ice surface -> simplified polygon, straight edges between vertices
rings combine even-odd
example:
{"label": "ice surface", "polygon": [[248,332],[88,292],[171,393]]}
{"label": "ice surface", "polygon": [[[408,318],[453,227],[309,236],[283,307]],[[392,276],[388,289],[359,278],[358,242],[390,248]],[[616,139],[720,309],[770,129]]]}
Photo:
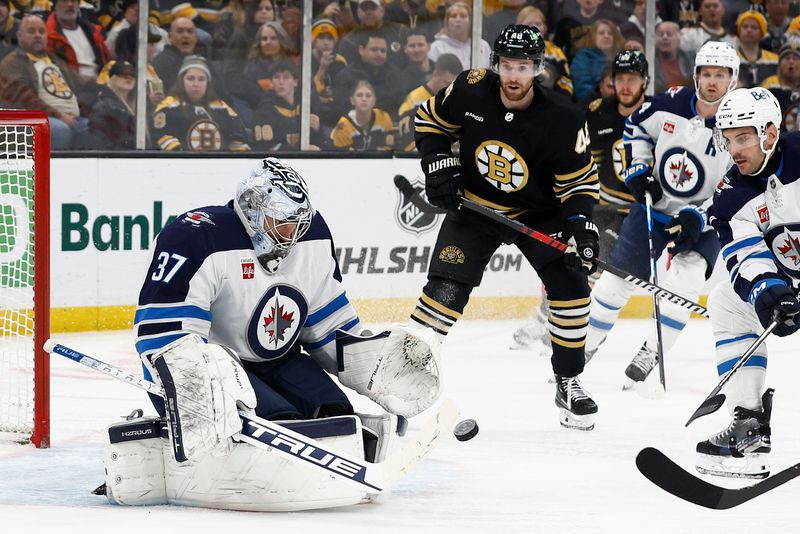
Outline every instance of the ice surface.
{"label": "ice surface", "polygon": [[[460,404],[463,418],[474,417],[481,425],[478,437],[463,443],[450,436],[381,503],[329,510],[283,514],[245,513],[164,506],[135,508],[113,506],[89,492],[103,481],[102,442],[105,427],[138,406],[153,412],[143,392],[57,356],[52,356],[52,448],[46,451],[18,445],[0,445],[0,533],[32,532],[87,533],[101,531],[116,534],[151,532],[273,532],[414,533],[610,532],[683,533],[788,532],[795,530],[800,479],[731,511],[710,511],[682,502],[652,485],[635,469],[634,456],[645,445],[657,446],[686,468],[692,469],[695,443],[726,426],[729,419],[724,409],[684,427],[684,422],[717,382],[712,338],[708,321],[692,320],[667,360],[667,397],[655,402],[621,390],[624,369],[645,337],[649,321],[628,320],[620,322],[585,372],[583,382],[600,406],[595,431],[583,432],[561,429],[553,402],[554,386],[546,382],[551,370],[549,359],[532,352],[507,350],[517,322],[467,321],[458,323],[447,340],[443,356],[446,393]],[[772,472],[800,461],[800,392],[796,386],[800,369],[795,338],[772,339],[768,385],[776,388],[773,418]],[[61,335],[63,343],[133,372],[139,368],[130,331]],[[716,484],[737,487],[751,482],[709,477]]]}

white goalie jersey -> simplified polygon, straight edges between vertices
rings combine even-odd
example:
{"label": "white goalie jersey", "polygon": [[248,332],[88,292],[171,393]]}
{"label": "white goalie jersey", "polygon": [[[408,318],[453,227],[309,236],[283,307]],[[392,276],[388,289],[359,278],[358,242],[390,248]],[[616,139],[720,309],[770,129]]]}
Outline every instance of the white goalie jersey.
{"label": "white goalie jersey", "polygon": [[623,138],[629,159],[629,164],[644,163],[652,168],[653,177],[660,183],[665,196],[655,205],[657,211],[673,217],[685,206],[700,206],[712,197],[717,183],[732,164],[729,153],[716,147],[713,138],[714,117],[704,119],[698,116],[695,106],[697,98],[693,89],[683,87],[670,89],[645,103],[626,120]]}
{"label": "white goalie jersey", "polygon": [[274,274],[267,273],[258,262],[249,237],[230,203],[226,206],[212,206],[185,213],[163,229],[156,240],[149,270],[140,293],[135,319],[137,351],[146,363],[147,357],[181,336],[195,332],[208,342],[230,347],[245,361],[260,362],[272,361],[299,353],[302,348],[331,373],[336,371],[336,330],[359,332],[360,322],[344,291],[329,229],[319,212],[315,215],[310,228],[294,247]]}

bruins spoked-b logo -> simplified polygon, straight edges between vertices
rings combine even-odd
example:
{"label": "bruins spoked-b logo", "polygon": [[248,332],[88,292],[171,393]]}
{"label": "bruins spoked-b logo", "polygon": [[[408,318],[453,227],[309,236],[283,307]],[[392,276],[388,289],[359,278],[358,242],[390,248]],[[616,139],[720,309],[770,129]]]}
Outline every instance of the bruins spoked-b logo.
{"label": "bruins spoked-b logo", "polygon": [[503,142],[494,140],[488,140],[479,145],[475,152],[475,159],[478,170],[485,180],[494,187],[504,192],[512,192],[520,190],[526,185],[529,178],[527,164],[514,148]]}
{"label": "bruins spoked-b logo", "polygon": [[216,123],[207,119],[196,121],[190,128],[187,136],[191,150],[204,151],[208,151],[219,150],[222,145],[222,136]]}
{"label": "bruins spoked-b logo", "polygon": [[395,217],[398,224],[405,231],[419,235],[432,230],[438,223],[442,215],[432,210],[430,205],[427,204],[424,189],[424,184],[421,179],[416,178],[408,184],[414,189],[398,187],[398,200],[395,212]]}

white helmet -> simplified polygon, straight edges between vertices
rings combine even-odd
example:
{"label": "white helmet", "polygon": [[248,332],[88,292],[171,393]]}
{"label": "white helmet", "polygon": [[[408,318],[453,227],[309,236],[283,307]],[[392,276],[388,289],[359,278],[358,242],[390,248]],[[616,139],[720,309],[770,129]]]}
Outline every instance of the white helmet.
{"label": "white helmet", "polygon": [[770,124],[774,124],[776,128],[780,128],[782,117],[780,105],[776,97],[768,89],[757,87],[755,88],[742,88],[731,91],[723,99],[716,113],[715,120],[715,139],[720,149],[727,149],[727,142],[722,134],[725,129],[744,127],[754,127],[759,138],[761,151],[765,154],[764,162],[759,170],[752,174],[759,174],[765,167],[777,144],[766,150],[767,129]]}
{"label": "white helmet", "polygon": [[314,214],[308,195],[308,188],[302,177],[294,170],[276,158],[265,158],[239,183],[234,201],[234,209],[252,240],[257,257],[264,268],[270,273],[274,273],[296,242],[305,234],[309,227]]}
{"label": "white helmet", "polygon": [[[725,42],[717,41],[708,41],[701,47],[696,56],[693,79],[695,88],[698,98],[701,98],[699,88],[699,72],[701,67],[706,66],[710,66],[725,67],[731,69],[731,81],[726,93],[732,90],[736,86],[739,72],[740,60],[736,51],[731,45]],[[714,104],[719,100],[707,103]]]}

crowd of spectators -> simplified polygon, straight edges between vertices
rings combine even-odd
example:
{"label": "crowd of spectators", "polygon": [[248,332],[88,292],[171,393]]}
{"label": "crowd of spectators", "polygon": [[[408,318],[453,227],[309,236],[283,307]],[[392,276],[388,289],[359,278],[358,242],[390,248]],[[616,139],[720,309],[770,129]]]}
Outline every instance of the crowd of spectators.
{"label": "crowd of spectators", "polygon": [[[298,0],[160,0],[149,4],[146,79],[146,144],[150,149],[195,151],[300,150],[301,88],[310,85],[310,150],[348,150],[413,151],[413,117],[417,106],[450,83],[464,69],[490,66],[491,44],[500,30],[510,23],[536,25],[546,37],[545,67],[537,82],[583,105],[612,91],[610,62],[621,49],[645,50],[646,0],[484,0],[478,56],[472,58],[472,1],[457,0],[314,0],[311,33],[311,80],[301,79],[302,3]],[[137,0],[0,0],[0,107],[41,109],[50,117],[54,149],[126,150],[135,148],[138,6]],[[800,82],[800,0],[658,0],[654,32],[655,92],[692,83],[692,63],[697,50],[708,40],[726,41],[736,48],[742,61],[739,86],[763,86],[774,92],[784,108],[786,129],[796,129]]]}

